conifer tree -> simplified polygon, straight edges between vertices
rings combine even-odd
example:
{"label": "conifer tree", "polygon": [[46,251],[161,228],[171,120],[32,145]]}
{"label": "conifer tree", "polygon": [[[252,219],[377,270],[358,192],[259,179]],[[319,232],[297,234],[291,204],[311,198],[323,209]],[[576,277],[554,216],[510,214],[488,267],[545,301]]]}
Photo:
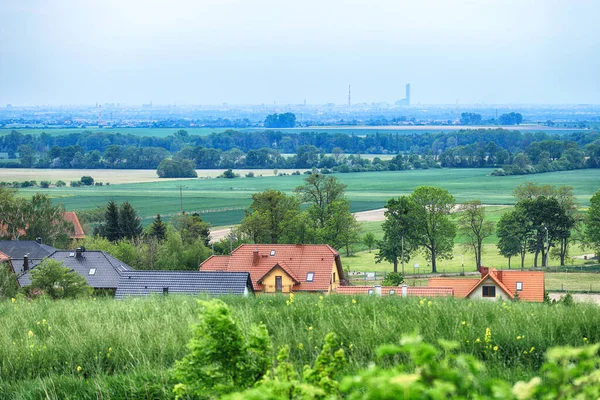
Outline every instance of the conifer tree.
{"label": "conifer tree", "polygon": [[126,201],[121,206],[119,213],[119,222],[120,234],[121,238],[133,239],[137,239],[141,235],[142,231],[142,226],[139,218],[135,209],[131,205],[130,203]]}
{"label": "conifer tree", "polygon": [[122,238],[119,220],[119,209],[116,203],[111,199],[108,204],[106,209],[105,216],[105,223],[102,229],[101,228],[102,235],[112,242],[117,241]]}
{"label": "conifer tree", "polygon": [[156,218],[154,220],[150,230],[151,234],[151,236],[155,237],[158,241],[162,241],[165,239],[166,235],[166,225],[161,219],[160,214],[157,214]]}

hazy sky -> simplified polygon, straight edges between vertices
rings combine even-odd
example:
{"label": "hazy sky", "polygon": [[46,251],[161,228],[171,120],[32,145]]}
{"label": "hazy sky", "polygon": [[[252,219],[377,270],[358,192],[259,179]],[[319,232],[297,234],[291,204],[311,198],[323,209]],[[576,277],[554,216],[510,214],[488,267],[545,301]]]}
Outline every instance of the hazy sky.
{"label": "hazy sky", "polygon": [[287,103],[345,103],[349,83],[352,87],[353,103],[379,101],[393,102],[404,97],[404,84],[411,82],[413,104],[460,103],[600,103],[600,0],[569,0],[388,0],[186,0],[0,0],[0,105],[85,104],[112,102],[139,104],[152,100],[154,104]]}

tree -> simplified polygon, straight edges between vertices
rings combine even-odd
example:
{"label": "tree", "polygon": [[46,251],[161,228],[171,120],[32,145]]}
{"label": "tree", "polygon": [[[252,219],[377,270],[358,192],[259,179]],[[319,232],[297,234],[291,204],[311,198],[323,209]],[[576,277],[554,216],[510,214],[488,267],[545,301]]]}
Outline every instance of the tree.
{"label": "tree", "polygon": [[18,290],[18,286],[16,276],[10,268],[10,264],[7,262],[0,262],[0,300],[14,297]]}
{"label": "tree", "polygon": [[445,189],[425,186],[421,186],[416,188],[410,196],[411,201],[416,204],[416,211],[418,224],[415,232],[410,236],[416,245],[424,247],[427,250],[426,255],[432,264],[432,273],[437,273],[437,258],[448,259],[452,258],[453,243],[456,235],[456,226],[451,220],[449,215],[455,205],[455,198]]}
{"label": "tree", "polygon": [[136,210],[133,208],[129,202],[125,201],[121,206],[119,213],[119,224],[120,238],[124,238],[136,240],[141,234],[142,232],[142,227],[140,219],[137,214]]}
{"label": "tree", "polygon": [[241,229],[251,237],[255,243],[270,243],[275,244],[280,243],[291,223],[300,212],[298,200],[292,196],[289,196],[275,189],[270,189],[263,192],[252,194],[253,201],[248,210],[246,210],[246,215],[241,224]]}
{"label": "tree", "polygon": [[6,228],[0,231],[0,235],[5,233],[5,238],[9,240],[18,240],[25,230],[29,221],[29,204],[24,198],[16,197],[16,191],[11,189],[0,186],[0,225]]}
{"label": "tree", "polygon": [[376,240],[375,235],[371,232],[367,232],[363,237],[363,244],[368,247],[369,253],[370,253],[376,242]]}
{"label": "tree", "polygon": [[497,246],[501,255],[508,258],[508,265],[510,270],[510,259],[514,256],[520,255],[521,263],[521,268],[524,268],[524,261],[527,250],[528,239],[531,233],[526,216],[519,210],[515,209],[502,215],[498,223],[497,230],[497,235],[499,239]]}
{"label": "tree", "polygon": [[20,161],[21,167],[26,168],[30,168],[34,166],[36,157],[35,156],[35,152],[32,145],[21,145],[18,149],[20,157]]}
{"label": "tree", "polygon": [[64,219],[64,205],[60,204],[54,205],[51,200],[47,195],[38,193],[33,196],[28,205],[27,216],[27,226],[25,230],[27,239],[35,241],[38,237],[43,239],[44,243],[50,244],[50,245],[63,247],[67,246],[70,239],[70,233],[74,233],[72,224]]}
{"label": "tree", "polygon": [[477,271],[482,265],[482,256],[483,240],[492,235],[494,228],[493,221],[485,221],[485,208],[478,199],[462,204],[459,209],[458,220],[458,232],[468,239],[465,245],[467,249],[472,250],[475,254]]}
{"label": "tree", "polygon": [[340,182],[336,177],[313,173],[306,178],[304,185],[298,186],[295,190],[301,201],[309,203],[309,213],[312,215],[317,227],[324,227],[327,216],[327,206],[337,200],[343,198],[346,186]]}
{"label": "tree", "polygon": [[41,290],[53,299],[68,298],[74,298],[88,296],[92,293],[92,288],[87,285],[86,279],[77,273],[65,267],[62,262],[52,259],[46,258],[39,263],[31,272],[31,288]]}
{"label": "tree", "polygon": [[394,264],[394,272],[398,272],[398,261],[407,262],[418,248],[413,237],[417,230],[419,213],[416,204],[407,196],[402,196],[397,199],[393,198],[386,202],[386,209],[384,213],[386,218],[382,225],[384,235],[383,239],[377,243],[379,249],[376,255],[376,262],[379,263],[384,260]]}
{"label": "tree", "polygon": [[592,197],[590,200],[590,206],[587,212],[586,221],[586,238],[588,242],[591,246],[595,253],[597,258],[600,258],[600,190],[598,190]]}
{"label": "tree", "polygon": [[106,238],[111,242],[119,241],[122,238],[119,220],[119,208],[117,204],[111,199],[107,205],[104,215],[104,222],[95,229],[94,233],[102,236]]}
{"label": "tree", "polygon": [[151,236],[156,238],[159,242],[161,242],[165,239],[167,227],[165,223],[161,220],[160,214],[157,214],[157,215],[152,224],[150,228],[150,234]]}
{"label": "tree", "polygon": [[520,113],[510,112],[511,113],[502,114],[498,119],[500,124],[503,125],[518,125],[522,122],[523,118],[521,114]]}
{"label": "tree", "polygon": [[160,178],[196,178],[197,176],[194,163],[192,160],[187,160],[166,158],[160,162],[157,168],[157,173]]}
{"label": "tree", "polygon": [[197,213],[189,214],[184,213],[175,217],[171,220],[173,226],[179,233],[184,244],[188,244],[196,242],[197,240],[201,240],[204,245],[208,247],[210,240],[210,224],[202,220],[201,216]]}
{"label": "tree", "polygon": [[345,247],[346,251],[346,256],[350,256],[350,245],[358,242],[360,238],[360,226],[350,211],[350,203],[345,199],[338,199],[328,205],[326,210],[327,218],[325,224],[320,231],[324,242],[336,249]]}
{"label": "tree", "polygon": [[83,185],[87,186],[91,186],[94,184],[94,180],[93,177],[89,176],[82,176],[80,180]]}
{"label": "tree", "polygon": [[296,118],[295,114],[291,113],[287,113],[279,114],[278,113],[267,115],[263,125],[267,128],[291,128],[295,127],[296,122]]}

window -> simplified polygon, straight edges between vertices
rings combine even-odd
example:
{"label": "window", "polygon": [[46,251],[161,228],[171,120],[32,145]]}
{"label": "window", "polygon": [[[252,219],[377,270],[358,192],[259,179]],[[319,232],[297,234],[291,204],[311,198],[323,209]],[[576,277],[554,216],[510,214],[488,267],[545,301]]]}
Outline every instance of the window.
{"label": "window", "polygon": [[395,290],[390,290],[389,293],[389,295],[395,295]]}
{"label": "window", "polygon": [[69,255],[69,257],[75,257],[75,253],[73,252],[72,251]]}
{"label": "window", "polygon": [[314,278],[314,272],[308,272],[307,274],[306,281],[309,282],[313,282]]}
{"label": "window", "polygon": [[96,271],[96,268],[90,268],[89,271],[89,273],[87,274],[91,275],[95,275]]}
{"label": "window", "polygon": [[516,282],[516,287],[517,291],[522,291],[523,289],[523,282]]}
{"label": "window", "polygon": [[374,290],[373,289],[369,289],[368,292],[369,295],[373,295],[374,294]]}
{"label": "window", "polygon": [[163,295],[168,295],[168,293],[169,289],[167,288],[163,288]]}
{"label": "window", "polygon": [[275,250],[271,250],[270,252],[270,256],[275,256],[275,252],[276,254]]}
{"label": "window", "polygon": [[483,286],[482,289],[483,294],[482,292],[483,297],[496,297],[495,291],[496,293],[496,287],[494,286]]}
{"label": "window", "polygon": [[336,282],[336,275],[337,274],[333,273],[333,282]]}

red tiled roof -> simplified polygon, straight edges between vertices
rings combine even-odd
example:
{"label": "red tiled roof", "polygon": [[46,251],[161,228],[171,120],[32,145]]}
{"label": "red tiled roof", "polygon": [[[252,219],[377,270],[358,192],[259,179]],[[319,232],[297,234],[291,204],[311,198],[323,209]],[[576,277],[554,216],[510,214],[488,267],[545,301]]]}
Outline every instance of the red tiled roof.
{"label": "red tiled roof", "polygon": [[276,268],[280,268],[287,273],[289,277],[293,280],[295,284],[299,284],[300,280],[298,279],[290,268],[288,268],[285,262],[281,261],[276,264],[260,278],[257,282],[260,284],[262,284],[263,279],[271,272]]}
{"label": "red tiled roof", "polygon": [[496,283],[498,287],[506,293],[509,298],[514,298],[513,293],[504,285],[500,279],[498,279],[497,272],[496,268],[492,268],[486,275],[482,277],[480,281],[464,296],[469,297],[476,289],[488,279],[490,279]]}
{"label": "red tiled roof", "polygon": [[[417,287],[407,286],[407,296],[417,297],[453,296],[453,289],[450,287]],[[339,286],[337,289],[337,293],[347,295],[353,295],[368,294],[371,289],[375,295],[375,286]],[[381,286],[381,295],[386,296],[391,295],[402,296],[402,286]],[[391,290],[393,290],[394,294],[390,294]]]}
{"label": "red tiled roof", "polygon": [[[211,257],[200,265],[200,271],[238,271],[249,272],[255,291],[261,291],[265,288],[257,282],[277,264],[284,264],[287,269],[300,283],[293,287],[293,291],[328,291],[331,283],[331,276],[332,268],[335,262],[338,270],[336,280],[343,277],[339,253],[328,245],[309,245],[243,244],[234,250],[231,256],[223,257]],[[306,282],[307,272],[314,272],[313,282]],[[254,252],[257,248],[258,256],[257,262],[253,264]],[[275,255],[270,256],[273,250]]]}
{"label": "red tiled roof", "polygon": [[518,291],[519,299],[525,301],[544,302],[545,287],[544,272],[542,271],[517,271],[503,270],[501,271],[497,271],[498,278],[502,281],[506,288],[514,294],[517,294],[516,285],[517,281],[522,283],[522,290]]}
{"label": "red tiled roof", "polygon": [[74,231],[74,235],[70,235],[72,239],[81,239],[85,238],[85,233],[81,225],[75,212],[64,212],[63,214],[63,218],[67,221],[73,224]]}
{"label": "red tiled roof", "polygon": [[0,252],[0,262],[8,260],[10,260],[10,257],[9,256],[2,252]]}
{"label": "red tiled roof", "polygon": [[453,296],[455,290],[451,287],[414,287],[408,286],[408,296],[426,297],[449,296]]}
{"label": "red tiled roof", "polygon": [[458,298],[464,298],[480,281],[479,279],[451,278],[430,278],[428,281],[428,287],[448,287],[453,289],[454,295]]}

